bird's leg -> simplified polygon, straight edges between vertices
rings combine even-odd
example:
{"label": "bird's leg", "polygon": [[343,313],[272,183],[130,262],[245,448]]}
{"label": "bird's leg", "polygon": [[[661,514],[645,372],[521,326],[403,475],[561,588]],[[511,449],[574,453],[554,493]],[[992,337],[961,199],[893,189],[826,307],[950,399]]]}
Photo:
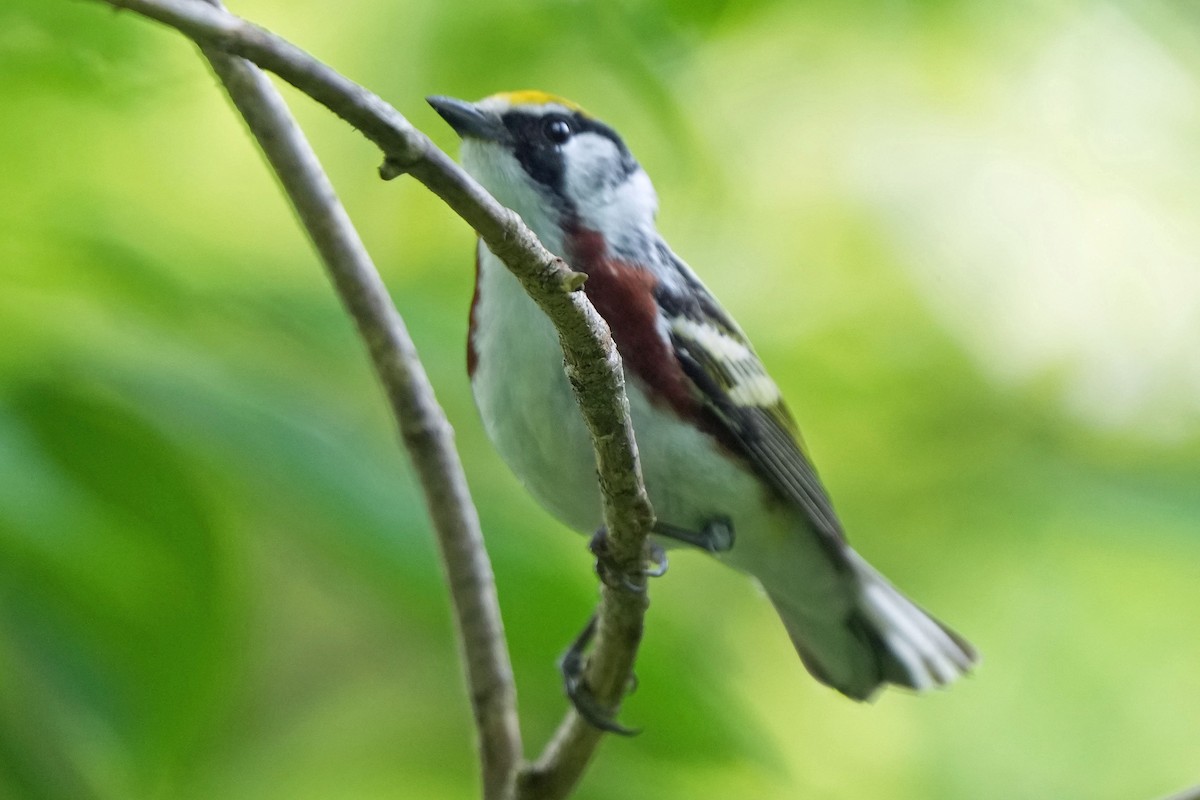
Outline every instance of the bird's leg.
{"label": "bird's leg", "polygon": [[605,585],[639,594],[646,592],[644,578],[660,577],[666,573],[668,566],[667,556],[662,547],[650,541],[646,542],[646,560],[650,566],[629,573],[614,564],[608,549],[607,534],[607,527],[601,526],[592,537],[589,546],[590,551],[596,556],[596,572]]}
{"label": "bird's leg", "polygon": [[725,517],[714,517],[707,522],[699,532],[671,525],[660,521],[655,522],[652,532],[660,536],[689,544],[714,554],[727,552],[733,548],[735,537],[732,521]]}
{"label": "bird's leg", "polygon": [[[598,619],[593,615],[559,660],[559,667],[566,695],[580,716],[597,729],[624,736],[634,736],[640,731],[626,727],[613,720],[613,712],[599,704],[585,678],[586,652],[595,634]],[[646,558],[649,565],[632,575],[614,564],[608,549],[607,530],[602,525],[592,537],[589,548],[596,557],[596,572],[607,586],[637,593],[645,592],[644,578],[662,576],[667,571],[668,563],[666,554],[662,547],[652,542],[647,541]],[[726,552],[734,546],[734,529],[729,518],[717,517],[706,523],[700,533],[657,521],[652,529],[653,533],[715,553]],[[630,692],[636,690],[636,675],[630,675]]]}
{"label": "bird's leg", "polygon": [[640,730],[628,728],[616,722],[613,718],[613,711],[601,706],[586,682],[585,673],[586,660],[585,653],[595,634],[598,618],[593,614],[583,629],[560,658],[559,667],[566,695],[579,715],[592,726],[600,730],[624,736],[633,736],[639,734]]}

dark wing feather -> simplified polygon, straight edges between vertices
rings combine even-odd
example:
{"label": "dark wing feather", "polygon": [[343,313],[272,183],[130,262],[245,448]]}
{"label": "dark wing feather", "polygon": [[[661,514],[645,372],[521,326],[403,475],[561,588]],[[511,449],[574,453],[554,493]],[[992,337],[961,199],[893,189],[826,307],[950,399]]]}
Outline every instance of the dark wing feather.
{"label": "dark wing feather", "polygon": [[668,332],[675,354],[708,413],[722,428],[722,441],[735,444],[754,469],[784,498],[800,508],[840,562],[845,542],[842,528],[826,492],[800,443],[798,430],[777,389],[743,333],[686,265],[667,250],[677,280],[659,282],[656,296],[666,319]]}

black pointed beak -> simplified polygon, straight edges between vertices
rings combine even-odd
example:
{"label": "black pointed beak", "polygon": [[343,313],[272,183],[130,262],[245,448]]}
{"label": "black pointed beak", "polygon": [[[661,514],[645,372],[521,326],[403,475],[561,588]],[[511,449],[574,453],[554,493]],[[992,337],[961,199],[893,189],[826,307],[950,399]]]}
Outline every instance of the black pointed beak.
{"label": "black pointed beak", "polygon": [[466,101],[446,96],[431,96],[426,98],[428,103],[437,111],[462,138],[474,138],[487,141],[500,142],[506,141],[509,135],[505,126],[495,115],[479,110],[476,105]]}

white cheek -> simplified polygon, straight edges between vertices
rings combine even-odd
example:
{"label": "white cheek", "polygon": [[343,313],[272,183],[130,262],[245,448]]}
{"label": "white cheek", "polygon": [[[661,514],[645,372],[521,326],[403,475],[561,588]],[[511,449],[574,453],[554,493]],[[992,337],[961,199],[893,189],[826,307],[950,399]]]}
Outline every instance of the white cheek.
{"label": "white cheek", "polygon": [[585,132],[571,138],[563,147],[564,161],[566,165],[565,186],[567,196],[577,200],[587,198],[603,203],[611,193],[613,186],[613,176],[618,175],[621,155],[615,144],[607,137]]}
{"label": "white cheek", "polygon": [[574,202],[578,216],[586,227],[603,232],[612,248],[619,251],[636,252],[644,246],[646,230],[652,230],[657,207],[655,192],[645,172],[638,167],[632,174],[625,175],[624,155],[611,139],[597,134],[585,132],[572,138],[564,147],[565,173],[565,193]]}

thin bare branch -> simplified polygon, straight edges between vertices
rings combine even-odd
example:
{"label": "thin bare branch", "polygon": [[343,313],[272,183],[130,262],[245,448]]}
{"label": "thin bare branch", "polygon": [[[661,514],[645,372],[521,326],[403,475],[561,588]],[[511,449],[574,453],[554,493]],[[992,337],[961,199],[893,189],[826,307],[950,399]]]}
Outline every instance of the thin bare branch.
{"label": "thin bare branch", "polygon": [[312,149],[275,88],[255,65],[207,46],[201,48],[264,153],[324,263],[336,289],[366,345],[421,483],[435,530],[455,610],[459,639],[478,733],[484,799],[497,800],[511,795],[513,776],[523,754],[516,710],[515,688],[491,567],[483,541],[479,522],[454,445],[453,432],[438,403],[413,344],[365,248]]}
{"label": "thin bare branch", "polygon": [[[503,207],[386,102],[272,33],[197,0],[99,0],[118,8],[126,8],[174,27],[203,45],[240,56],[273,72],[337,114],[379,146],[386,158],[380,173],[387,179],[407,172],[428,187],[474,228],[489,248],[502,259],[556,326],[564,352],[567,371],[595,445],[611,557],[616,567],[633,573],[643,564],[645,540],[654,518],[643,486],[619,358],[605,323],[578,288],[582,280],[560,259],[548,252],[515,214]],[[646,597],[605,587],[602,591],[596,642],[587,666],[586,679],[600,701],[615,707],[623,694],[642,634]],[[571,711],[541,758],[521,775],[518,792],[521,797],[564,798],[579,780],[601,736]]]}

